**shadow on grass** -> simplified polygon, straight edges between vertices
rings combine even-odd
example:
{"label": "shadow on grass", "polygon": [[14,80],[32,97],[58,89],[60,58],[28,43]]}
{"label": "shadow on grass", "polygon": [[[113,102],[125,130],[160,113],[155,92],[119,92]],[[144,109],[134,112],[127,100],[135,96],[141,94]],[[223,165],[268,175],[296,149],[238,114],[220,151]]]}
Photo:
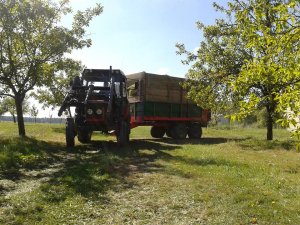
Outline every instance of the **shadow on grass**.
{"label": "shadow on grass", "polygon": [[114,160],[110,159],[109,156],[106,157],[99,154],[89,157],[84,154],[81,154],[82,156],[68,161],[64,163],[63,167],[57,172],[52,174],[51,179],[43,184],[40,189],[43,194],[45,201],[50,202],[57,202],[64,201],[68,197],[73,196],[79,194],[84,197],[92,198],[94,197],[98,199],[100,195],[104,193],[112,184],[117,182],[111,169]]}
{"label": "shadow on grass", "polygon": [[39,169],[47,167],[52,163],[59,161],[61,159],[57,154],[64,148],[60,143],[40,141],[33,138],[27,138],[29,137],[22,138],[16,137],[18,138],[6,139],[0,139],[0,175],[7,179],[16,180],[21,179],[22,175],[20,171],[22,169],[29,169],[27,170],[35,169]]}
{"label": "shadow on grass", "polygon": [[[158,160],[162,160],[168,162],[181,163],[186,165],[199,166],[224,166],[228,167],[249,166],[222,159],[209,158],[195,158],[184,156],[176,156],[172,155],[171,151],[181,149],[183,144],[198,144],[200,145],[204,143],[209,144],[218,144],[227,142],[227,139],[217,138],[207,138],[199,140],[184,140],[162,139],[145,139],[131,140],[129,145],[125,147],[119,147],[115,142],[109,141],[95,141],[91,144],[97,148],[101,145],[103,145],[103,151],[107,154],[112,154],[116,155],[122,159],[118,164],[113,166],[112,170],[116,173],[122,176],[129,176],[133,173],[149,173],[162,171],[166,173],[164,165],[158,163]],[[182,176],[186,178],[190,176],[185,173],[173,170],[177,172],[171,174]]]}
{"label": "shadow on grass", "polygon": [[198,145],[209,145],[220,144],[225,143],[231,140],[231,139],[224,138],[220,137],[203,137],[205,138],[197,139],[188,139],[190,138],[182,139],[174,139],[170,138],[154,139],[143,139],[146,140],[154,140],[157,142],[164,143],[181,145],[185,144]]}
{"label": "shadow on grass", "polygon": [[[47,178],[40,181],[41,185],[34,192],[39,194],[32,200],[42,207],[27,212],[24,206],[24,217],[31,217],[37,213],[43,213],[43,206],[51,207],[72,198],[84,197],[85,201],[92,200],[103,205],[111,203],[107,192],[113,190],[117,192],[121,192],[126,189],[138,186],[138,184],[134,178],[137,174],[144,173],[154,173],[161,172],[168,175],[174,175],[183,177],[189,179],[193,179],[194,175],[188,171],[176,167],[169,169],[162,161],[170,163],[187,165],[195,165],[200,167],[211,166],[237,167],[244,165],[222,159],[218,159],[211,157],[197,158],[174,155],[172,151],[181,149],[184,144],[200,145],[205,144],[212,145],[226,143],[229,139],[221,138],[205,138],[198,140],[191,140],[153,139],[131,140],[128,146],[122,147],[118,146],[115,141],[92,141],[91,144],[83,145],[78,145],[73,148],[67,149],[64,144],[52,142],[45,142],[30,138],[26,139],[0,140],[0,147],[5,150],[0,152],[0,159],[2,164],[6,156],[13,155],[12,159],[6,158],[13,163],[9,166],[19,173],[18,182],[29,178],[32,179]],[[44,171],[56,164],[59,164],[54,172],[43,173],[41,176],[29,177],[23,174],[22,168],[31,171]],[[10,167],[3,167],[0,163],[1,167],[0,173],[5,174],[5,169]],[[243,143],[250,140],[244,139],[233,140]],[[0,191],[4,193],[8,191],[0,186]],[[14,179],[11,175],[6,179]],[[18,210],[14,210],[16,215]],[[2,154],[6,155],[3,159]]]}
{"label": "shadow on grass", "polygon": [[288,151],[294,149],[295,149],[295,141],[293,140],[261,140],[254,138],[249,138],[247,139],[238,141],[237,144],[244,150],[263,151],[278,149],[283,149]]}
{"label": "shadow on grass", "polygon": [[[73,176],[77,182],[73,183],[74,189],[79,191],[84,187],[86,182],[90,188],[95,185],[87,183],[89,172],[93,168],[106,173],[110,175],[125,176],[132,172],[147,172],[161,170],[161,166],[154,162],[160,158],[167,161],[173,160],[193,165],[205,166],[208,165],[228,165],[231,163],[216,161],[213,159],[195,159],[176,156],[172,156],[169,152],[173,150],[182,148],[182,145],[190,144],[191,145],[213,145],[225,143],[229,141],[234,141],[245,150],[255,150],[259,151],[269,149],[282,148],[288,150],[294,147],[294,143],[290,141],[274,141],[256,140],[252,138],[236,139],[229,139],[217,137],[206,137],[201,139],[190,139],[176,140],[168,138],[156,139],[136,139],[131,140],[128,146],[122,147],[118,146],[115,141],[92,141],[91,144],[83,145],[79,145],[70,149],[65,148],[64,144],[52,142],[47,142],[41,141],[31,138],[0,139],[0,176],[6,179],[14,180],[18,180],[22,179],[22,169],[29,170],[36,170],[46,168],[53,163],[62,162],[65,167],[64,169],[70,173],[78,174],[78,179],[72,175],[64,173],[65,176]],[[85,181],[82,184],[79,180]]]}
{"label": "shadow on grass", "polygon": [[[77,194],[88,198],[93,197],[98,198],[104,194],[107,190],[117,188],[129,188],[136,184],[132,183],[127,177],[131,177],[138,173],[144,173],[167,172],[165,166],[159,160],[189,165],[204,166],[220,166],[231,167],[246,166],[230,161],[206,157],[207,158],[196,158],[185,156],[172,155],[172,151],[181,149],[184,144],[199,145],[210,145],[226,143],[228,141],[236,141],[240,145],[248,145],[249,147],[255,144],[253,139],[237,139],[213,138],[208,137],[197,140],[190,139],[180,140],[175,140],[167,138],[161,139],[143,139],[131,140],[128,146],[122,147],[118,146],[116,142],[112,141],[93,141],[89,144],[85,145],[77,145],[76,147],[67,149],[63,144],[52,142],[45,142],[30,138],[6,140],[0,140],[0,144],[2,147],[0,162],[1,168],[0,172],[5,179],[20,180],[28,178],[23,173],[24,169],[28,171],[37,171],[40,175],[35,175],[35,179],[46,177],[49,178],[40,188],[45,201],[54,202],[63,201],[68,197]],[[191,178],[190,174],[175,169],[171,174]],[[60,164],[56,171],[47,173],[44,170],[51,167],[55,162]],[[283,142],[276,143],[272,145],[279,145]]]}
{"label": "shadow on grass", "polygon": [[175,144],[166,144],[158,142],[154,140],[132,140],[128,146],[122,147],[118,146],[116,142],[110,141],[93,141],[87,145],[79,145],[69,150],[69,154],[74,155],[73,159],[66,161],[60,170],[52,174],[50,180],[45,183],[41,186],[42,195],[45,201],[54,202],[64,201],[68,197],[78,194],[87,198],[96,198],[94,199],[104,198],[104,201],[110,201],[104,196],[107,190],[119,190],[130,188],[136,184],[131,177],[138,173],[153,173],[164,170],[164,166],[156,162],[159,159],[166,160],[170,160],[172,156],[169,151],[182,148]]}

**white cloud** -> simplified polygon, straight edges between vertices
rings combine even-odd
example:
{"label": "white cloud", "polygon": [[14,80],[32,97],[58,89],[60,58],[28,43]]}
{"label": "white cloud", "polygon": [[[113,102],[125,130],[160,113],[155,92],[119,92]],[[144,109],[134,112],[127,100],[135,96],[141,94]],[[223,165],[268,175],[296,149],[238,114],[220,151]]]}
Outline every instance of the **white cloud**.
{"label": "white cloud", "polygon": [[171,71],[167,68],[160,68],[159,70],[158,68],[157,74],[165,75],[169,73]]}
{"label": "white cloud", "polygon": [[198,49],[199,51],[200,47],[195,47],[193,51],[194,54],[197,55],[198,55]]}

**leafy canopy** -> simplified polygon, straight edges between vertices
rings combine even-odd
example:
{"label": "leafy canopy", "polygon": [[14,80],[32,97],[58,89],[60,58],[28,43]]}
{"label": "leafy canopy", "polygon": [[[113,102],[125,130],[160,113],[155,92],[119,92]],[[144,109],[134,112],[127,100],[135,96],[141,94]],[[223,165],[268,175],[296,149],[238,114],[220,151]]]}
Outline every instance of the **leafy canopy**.
{"label": "leafy canopy", "polygon": [[[16,107],[14,99],[10,97],[5,97],[0,103],[0,108],[2,112],[2,114],[7,113],[9,113],[13,118],[14,122],[17,122],[15,121],[16,113]],[[23,113],[28,113],[29,111],[29,102],[27,98],[25,98],[22,103]],[[1,112],[0,114],[1,116]]]}
{"label": "leafy canopy", "polygon": [[203,31],[204,38],[196,54],[186,51],[184,44],[177,44],[179,54],[185,54],[188,58],[183,62],[192,65],[187,75],[188,79],[184,86],[189,89],[189,97],[202,106],[211,108],[215,111],[230,114],[233,119],[243,119],[255,110],[264,107],[268,113],[267,122],[268,129],[267,138],[272,140],[272,125],[276,111],[283,111],[290,107],[294,110],[295,108],[288,96],[295,96],[300,79],[299,70],[299,44],[300,22],[300,2],[293,0],[234,0],[227,3],[227,8],[215,4],[215,9],[224,13],[224,18],[216,20],[216,24],[207,26],[199,22],[197,27]]}
{"label": "leafy canopy", "polygon": [[58,2],[47,0],[6,0],[0,2],[0,95],[12,97],[15,101],[18,117],[19,135],[25,136],[25,131],[23,117],[22,103],[25,97],[28,93],[37,89],[42,90],[46,90],[53,85],[53,82],[58,82],[63,78],[59,74],[64,73],[64,78],[69,75],[66,72],[69,66],[76,67],[79,63],[67,57],[67,53],[71,53],[75,49],[79,49],[91,46],[91,39],[86,37],[86,29],[93,18],[101,13],[103,8],[99,3],[94,8],[90,8],[83,11],[79,11],[74,14],[72,26],[68,28],[61,25],[60,21],[63,16],[72,12],[72,9],[68,6],[69,0],[62,0]]}

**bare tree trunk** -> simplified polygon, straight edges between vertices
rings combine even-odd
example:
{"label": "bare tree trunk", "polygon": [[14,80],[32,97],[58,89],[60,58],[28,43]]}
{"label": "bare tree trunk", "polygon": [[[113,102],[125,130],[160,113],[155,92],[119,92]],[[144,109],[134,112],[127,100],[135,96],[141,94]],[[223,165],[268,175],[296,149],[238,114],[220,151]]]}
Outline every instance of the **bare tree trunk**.
{"label": "bare tree trunk", "polygon": [[13,118],[13,122],[16,123],[16,118],[14,114],[11,114]]}
{"label": "bare tree trunk", "polygon": [[24,98],[21,97],[23,96],[15,96],[15,101],[17,114],[18,128],[19,132],[19,136],[25,137],[26,136],[25,129],[23,114],[23,110],[22,105]]}

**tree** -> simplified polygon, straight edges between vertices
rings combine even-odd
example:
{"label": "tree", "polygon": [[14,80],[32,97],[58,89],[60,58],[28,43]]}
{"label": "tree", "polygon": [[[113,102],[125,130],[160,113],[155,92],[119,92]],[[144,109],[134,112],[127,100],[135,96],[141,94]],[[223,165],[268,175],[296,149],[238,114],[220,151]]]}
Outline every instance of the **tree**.
{"label": "tree", "polygon": [[36,124],[36,118],[38,114],[39,111],[35,105],[31,105],[33,106],[30,108],[30,114],[33,118],[34,116],[34,121]]}
{"label": "tree", "polygon": [[[1,103],[1,106],[5,114],[7,111],[13,118],[14,123],[16,123],[16,105],[14,99],[10,97],[5,97]],[[29,104],[27,98],[25,98],[22,103],[22,107],[23,111],[24,114],[28,112],[29,110]]]}
{"label": "tree", "polygon": [[3,105],[1,100],[0,102],[0,116],[2,116],[6,111],[6,110]]}
{"label": "tree", "polygon": [[80,63],[82,62],[71,60],[66,60],[61,64],[56,64],[53,68],[53,70],[56,75],[56,79],[53,79],[49,80],[47,89],[45,88],[37,90],[37,92],[32,94],[39,102],[43,107],[44,108],[48,108],[53,109],[56,107],[60,107],[62,102],[63,102],[64,98],[70,87],[70,81],[76,76],[80,75],[80,71],[84,70],[84,66]]}
{"label": "tree", "polygon": [[[200,103],[207,101],[206,105],[228,109],[237,108],[236,112],[228,110],[234,119],[241,119],[258,109],[264,107],[267,113],[267,140],[273,140],[273,127],[275,112],[282,111],[283,102],[287,100],[282,98],[282,94],[290,90],[296,91],[295,85],[299,84],[300,79],[299,72],[299,42],[300,24],[299,1],[291,0],[234,0],[228,3],[228,9],[215,4],[215,8],[226,14],[226,18],[217,20],[215,25],[208,26],[198,23],[198,27],[203,30],[204,38],[196,55],[186,51],[184,45],[177,44],[179,54],[188,54],[185,63],[194,63],[188,74],[188,80],[185,85],[189,90],[189,97]],[[226,107],[222,107],[225,103]]]}
{"label": "tree", "polygon": [[62,66],[66,60],[69,64],[73,61],[66,58],[66,53],[70,53],[73,49],[79,49],[91,46],[91,40],[86,38],[86,29],[93,17],[98,15],[102,12],[102,8],[99,3],[93,8],[88,9],[83,12],[79,11],[73,16],[73,23],[71,28],[64,27],[60,25],[61,16],[71,13],[71,9],[68,5],[69,0],[61,0],[58,4],[49,0],[8,0],[0,2],[0,96],[8,96],[14,99],[16,108],[18,122],[19,136],[26,136],[25,130],[22,104],[27,94],[36,88],[42,89],[50,85],[51,81],[56,79],[57,68],[63,70],[66,68]]}
{"label": "tree", "polygon": [[297,141],[296,147],[298,152],[300,152],[300,83],[298,83],[287,89],[279,96],[277,96],[278,101],[282,104],[280,104],[280,109],[285,112],[285,117],[284,117],[278,121],[284,126],[289,127],[289,131],[290,130]]}

